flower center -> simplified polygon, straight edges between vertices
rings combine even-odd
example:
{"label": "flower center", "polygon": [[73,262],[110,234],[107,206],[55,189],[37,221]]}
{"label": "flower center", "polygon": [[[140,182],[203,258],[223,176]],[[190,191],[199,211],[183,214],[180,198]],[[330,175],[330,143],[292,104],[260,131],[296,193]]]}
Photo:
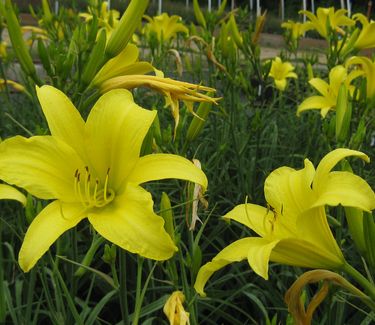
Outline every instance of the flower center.
{"label": "flower center", "polygon": [[112,201],[115,197],[115,193],[112,189],[108,187],[108,182],[110,169],[108,168],[104,182],[105,183],[101,182],[98,178],[93,179],[92,175],[89,170],[88,166],[85,166],[83,173],[78,168],[75,172],[74,177],[74,190],[77,197],[78,197],[85,208],[99,207],[103,207]]}

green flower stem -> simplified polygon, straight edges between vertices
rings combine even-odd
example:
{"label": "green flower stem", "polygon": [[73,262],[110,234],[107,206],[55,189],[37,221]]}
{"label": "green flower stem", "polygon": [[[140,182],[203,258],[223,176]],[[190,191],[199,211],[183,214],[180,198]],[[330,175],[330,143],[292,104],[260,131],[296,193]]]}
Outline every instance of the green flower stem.
{"label": "green flower stem", "polygon": [[142,302],[141,296],[142,276],[142,268],[144,259],[142,258],[143,257],[137,256],[137,271],[136,290],[136,294],[135,307],[133,320],[132,324],[134,325],[138,325],[141,310]]}
{"label": "green flower stem", "polygon": [[345,263],[341,270],[350,276],[356,281],[363,287],[370,298],[375,302],[375,286],[359,272],[357,270],[347,263]]}
{"label": "green flower stem", "polygon": [[124,325],[129,325],[129,319],[128,315],[129,315],[128,307],[127,290],[126,279],[127,281],[126,262],[126,253],[123,249],[119,248],[119,260],[120,268],[119,266],[120,271],[119,282],[120,286],[119,287],[119,291],[120,305],[121,313]]}

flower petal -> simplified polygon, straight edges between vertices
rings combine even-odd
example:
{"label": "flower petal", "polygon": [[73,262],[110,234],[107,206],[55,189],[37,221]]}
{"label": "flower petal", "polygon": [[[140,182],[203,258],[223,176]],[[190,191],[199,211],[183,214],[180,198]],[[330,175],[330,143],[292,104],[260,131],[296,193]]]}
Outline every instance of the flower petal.
{"label": "flower petal", "polygon": [[248,253],[248,261],[250,266],[254,271],[257,274],[262,277],[266,280],[268,280],[268,269],[270,257],[272,251],[277,244],[278,244],[279,240],[270,241],[264,238],[258,237],[253,237],[248,241],[252,243],[249,243]]}
{"label": "flower petal", "polygon": [[87,154],[99,178],[104,182],[109,168],[110,170],[109,175],[110,187],[115,190],[119,188],[121,184],[138,161],[141,147],[143,140],[149,129],[154,119],[156,112],[144,109],[137,105],[133,100],[132,94],[128,90],[118,89],[109,92],[103,95],[96,103],[92,109],[86,123],[86,145]]}
{"label": "flower petal", "polygon": [[309,80],[309,84],[315,88],[319,93],[325,97],[329,95],[328,94],[329,86],[327,82],[319,78],[313,78]]}
{"label": "flower petal", "polygon": [[13,187],[5,184],[0,184],[0,199],[7,199],[14,200],[18,201],[24,205],[26,205],[26,197],[19,191]]}
{"label": "flower petal", "polygon": [[109,204],[105,207],[91,212],[88,217],[95,230],[108,240],[126,250],[154,260],[166,260],[172,257],[177,250],[171,238],[164,229],[164,220],[153,212],[153,202],[150,193],[138,186],[128,184],[125,191],[122,195],[117,197]]}
{"label": "flower petal", "polygon": [[25,189],[33,195],[42,199],[61,199],[64,201],[72,202],[76,201],[76,196],[74,190],[74,176],[77,166],[85,166],[74,150],[65,143],[51,136],[36,136],[28,139],[20,136],[16,136],[8,139],[0,143],[0,178],[6,182]]}
{"label": "flower petal", "polygon": [[326,182],[328,175],[336,164],[341,160],[347,157],[351,156],[355,156],[360,158],[369,163],[369,157],[365,154],[359,151],[343,148],[339,148],[330,152],[325,156],[321,160],[317,168],[313,183],[313,189],[319,192],[323,187]]}
{"label": "flower petal", "polygon": [[252,245],[254,238],[247,237],[236,241],[226,247],[213,258],[212,261],[207,263],[200,268],[194,285],[194,289],[202,296],[206,296],[204,289],[206,283],[213,273],[227,265],[234,262],[238,262],[243,260],[247,258],[250,245]]}
{"label": "flower petal", "polygon": [[282,91],[284,91],[286,87],[287,82],[286,79],[280,79],[282,80],[276,79],[274,79],[276,88]]}
{"label": "flower petal", "polygon": [[299,106],[297,110],[297,115],[298,115],[303,111],[314,109],[322,109],[326,108],[328,109],[334,106],[337,103],[332,103],[330,100],[325,97],[321,96],[311,96],[303,101]]}
{"label": "flower petal", "polygon": [[50,131],[53,136],[56,137],[65,142],[73,148],[79,153],[83,152],[83,146],[84,122],[80,114],[67,96],[59,90],[51,86],[43,86],[36,88],[38,98],[45,116],[47,120]]}
{"label": "flower petal", "polygon": [[207,187],[208,183],[206,175],[190,161],[178,155],[166,154],[152,154],[141,157],[133,170],[129,176],[128,181],[137,184],[139,184],[150,181],[171,178],[175,178],[189,181],[200,184],[205,190]]}
{"label": "flower petal", "polygon": [[238,205],[222,217],[228,220],[234,220],[246,226],[254,231],[259,235],[263,237],[268,235],[270,231],[270,227],[269,223],[265,222],[269,216],[267,216],[272,214],[272,211],[261,206],[253,204],[242,204]]}
{"label": "flower petal", "polygon": [[21,248],[19,254],[19,263],[21,268],[24,272],[28,272],[56,240],[67,230],[77,225],[85,216],[83,207],[80,203],[74,204],[64,204],[57,200],[47,206],[38,214],[29,227],[27,231]]}
{"label": "flower petal", "polygon": [[347,207],[354,207],[369,212],[375,208],[375,194],[367,182],[360,177],[349,172],[331,172],[325,180],[324,184],[320,184],[318,199],[313,206],[321,206],[326,205],[336,206],[340,204]]}

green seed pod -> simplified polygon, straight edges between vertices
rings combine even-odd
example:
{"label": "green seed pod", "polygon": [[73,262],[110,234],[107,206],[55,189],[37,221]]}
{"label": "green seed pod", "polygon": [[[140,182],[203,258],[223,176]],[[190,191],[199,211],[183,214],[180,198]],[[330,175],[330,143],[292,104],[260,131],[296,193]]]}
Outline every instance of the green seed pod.
{"label": "green seed pod", "polygon": [[132,0],[129,5],[125,12],[121,18],[119,23],[113,31],[106,47],[106,51],[105,51],[107,58],[111,58],[115,56],[121,52],[125,48],[139,24],[146,9],[148,5],[149,1],[147,0]]}

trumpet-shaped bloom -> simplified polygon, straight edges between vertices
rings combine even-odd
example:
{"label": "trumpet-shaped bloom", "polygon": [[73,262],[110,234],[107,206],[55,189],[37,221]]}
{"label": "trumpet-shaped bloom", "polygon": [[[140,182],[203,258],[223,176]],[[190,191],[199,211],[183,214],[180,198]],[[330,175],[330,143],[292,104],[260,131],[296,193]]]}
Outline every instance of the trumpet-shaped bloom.
{"label": "trumpet-shaped bloom", "polygon": [[358,21],[362,24],[362,28],[358,36],[358,37],[353,46],[356,49],[364,49],[371,48],[375,47],[375,22],[371,21],[370,23],[367,18],[367,17],[362,14],[358,13],[354,15],[353,14],[353,18]]}
{"label": "trumpet-shaped bloom", "polygon": [[171,295],[166,302],[163,308],[163,313],[167,316],[170,325],[188,325],[190,324],[189,317],[189,313],[184,310],[183,304],[185,300],[185,298],[184,294],[180,291],[176,291],[171,294]]}
{"label": "trumpet-shaped bloom", "polygon": [[156,16],[152,18],[146,15],[144,16],[148,22],[145,26],[143,30],[144,34],[146,34],[149,38],[152,34],[156,35],[159,42],[166,42],[176,37],[178,33],[188,34],[188,29],[182,22],[180,16],[174,15],[170,16],[166,13],[162,13],[161,15]]}
{"label": "trumpet-shaped bloom", "polygon": [[346,61],[346,66],[353,65],[358,65],[360,69],[360,71],[363,71],[364,75],[366,78],[366,94],[367,98],[371,98],[375,96],[375,62],[366,57],[353,56]]}
{"label": "trumpet-shaped bloom", "polygon": [[294,72],[294,68],[292,64],[289,62],[282,62],[282,60],[278,57],[276,57],[272,62],[271,68],[270,71],[269,76],[273,78],[275,83],[276,88],[280,90],[280,91],[284,91],[286,87],[287,83],[287,78],[297,78],[297,74]]}
{"label": "trumpet-shaped bloom", "polygon": [[320,109],[322,117],[325,117],[330,109],[336,108],[337,99],[340,87],[342,83],[345,83],[350,94],[352,95],[354,91],[355,87],[351,85],[352,80],[358,77],[364,73],[358,70],[347,73],[346,67],[340,65],[331,69],[329,76],[329,84],[325,81],[319,78],[314,78],[309,81],[310,85],[314,87],[322,96],[312,96],[304,100],[299,106],[297,112],[298,116],[302,111],[314,109]]}
{"label": "trumpet-shaped bloom", "polygon": [[287,167],[278,168],[269,175],[265,182],[264,190],[268,208],[253,204],[244,204],[237,206],[223,217],[227,219],[234,220],[246,226],[256,232],[260,237],[248,237],[236,241],[225,248],[209,262],[199,270],[195,285],[195,289],[199,294],[204,295],[204,287],[207,281],[214,272],[230,263],[247,259],[250,266],[256,273],[268,280],[268,267],[269,261],[290,265],[311,268],[338,269],[345,264],[345,260],[332,234],[328,224],[325,209],[325,205],[335,206],[339,204],[369,211],[375,208],[375,194],[367,183],[359,176],[346,172],[331,170],[342,159],[349,156],[357,156],[369,162],[368,157],[361,152],[347,149],[336,149],[325,156],[321,161],[316,170],[309,160],[305,158],[304,169],[298,170]]}
{"label": "trumpet-shaped bloom", "polygon": [[44,86],[36,90],[52,136],[36,136],[29,138],[18,136],[7,139],[0,144],[0,179],[23,188],[36,197],[53,201],[38,214],[28,229],[19,254],[19,263],[24,272],[30,270],[56,239],[67,230],[77,225],[82,219],[87,218],[95,230],[105,238],[126,250],[156,260],[165,260],[171,257],[177,249],[170,237],[164,229],[164,220],[153,212],[153,202],[150,194],[139,185],[145,182],[169,178],[176,178],[193,181],[207,187],[207,177],[193,163],[182,157],[170,154],[153,154],[140,157],[140,151],[143,140],[154,119],[156,113],[142,108],[134,103],[131,93],[125,90],[116,90],[103,95],[95,104],[85,122],[68,98],[60,91],[50,86]]}
{"label": "trumpet-shaped bloom", "polygon": [[332,30],[344,34],[344,32],[340,26],[352,26],[356,23],[346,15],[347,10],[341,9],[335,11],[334,7],[326,8],[321,8],[321,7],[317,9],[317,14],[315,15],[309,11],[303,10],[298,13],[305,14],[309,20],[305,25],[306,30],[314,29],[324,38],[329,38],[328,27]]}
{"label": "trumpet-shaped bloom", "polygon": [[26,205],[26,197],[19,191],[13,187],[6,184],[0,184],[0,199],[3,200],[3,199],[10,200],[15,200],[23,204],[24,205]]}
{"label": "trumpet-shaped bloom", "polygon": [[308,29],[309,26],[304,23],[295,22],[291,20],[286,21],[288,22],[283,22],[281,25],[281,27],[286,29],[290,31],[291,38],[295,40],[296,40],[303,36]]}

